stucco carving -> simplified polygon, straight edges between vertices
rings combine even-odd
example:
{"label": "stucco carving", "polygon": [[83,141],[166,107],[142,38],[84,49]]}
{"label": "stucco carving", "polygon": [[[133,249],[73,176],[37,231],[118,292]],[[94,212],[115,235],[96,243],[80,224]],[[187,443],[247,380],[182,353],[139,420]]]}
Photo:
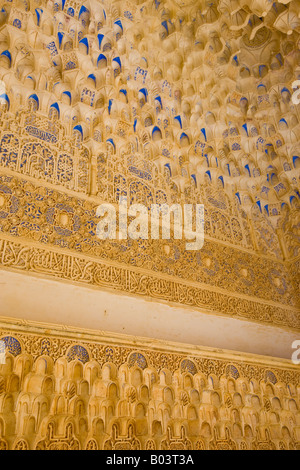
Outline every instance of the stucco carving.
{"label": "stucco carving", "polygon": [[[109,289],[212,313],[279,327],[285,330],[300,330],[300,113],[295,82],[300,79],[300,5],[298,0],[162,0],[131,1],[127,0],[1,0],[0,20],[0,268],[85,286]],[[0,365],[0,450],[137,450],[300,449],[300,370],[287,361],[144,340],[30,323],[1,321],[0,336],[6,347],[6,365]],[[117,205],[121,195],[150,207],[152,203],[205,204],[205,245],[199,252],[188,252],[179,240],[100,241],[96,236],[96,207],[104,201]]]}
{"label": "stucco carving", "polygon": [[224,352],[184,349],[179,354],[177,346],[157,342],[155,349],[137,340],[134,348],[130,337],[100,337],[94,332],[75,333],[67,330],[55,330],[54,326],[31,324],[15,326],[2,323],[0,337],[6,344],[6,365],[0,365],[0,449],[74,450],[79,449],[93,450],[102,449],[120,450],[157,449],[174,450],[235,449],[300,449],[300,413],[299,408],[300,378],[298,368],[285,361],[280,362],[264,358],[228,355]]}
{"label": "stucco carving", "polygon": [[[148,0],[142,4],[129,1],[31,1],[2,2],[0,17],[0,78],[2,82],[0,106],[0,235],[4,251],[1,263],[7,268],[16,268],[96,285],[104,285],[131,292],[200,307],[218,312],[299,329],[299,271],[295,270],[299,256],[299,171],[300,167],[299,130],[299,107],[293,99],[293,82],[300,77],[299,60],[300,7],[297,1],[273,2],[255,0],[232,2],[224,0],[188,2],[167,0],[163,2]],[[184,251],[182,243],[130,242],[99,242],[95,236],[95,206],[104,201],[116,204],[122,194],[132,202],[153,203],[201,203],[205,204],[206,236],[205,248],[196,254]],[[58,255],[63,267],[55,268],[52,261]],[[36,266],[36,257],[43,259],[42,266]],[[63,251],[55,256],[53,246]],[[125,264],[122,269],[113,262]]]}

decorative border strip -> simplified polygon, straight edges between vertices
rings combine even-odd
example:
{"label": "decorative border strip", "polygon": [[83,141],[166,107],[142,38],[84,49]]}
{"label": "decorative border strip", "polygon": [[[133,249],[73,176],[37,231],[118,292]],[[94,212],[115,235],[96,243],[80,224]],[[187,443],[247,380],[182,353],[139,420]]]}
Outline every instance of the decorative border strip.
{"label": "decorative border strip", "polygon": [[[267,380],[288,384],[300,385],[300,369],[289,361],[239,353],[231,353],[221,350],[195,347],[174,343],[157,341],[153,342],[125,335],[107,334],[102,337],[101,333],[75,332],[70,328],[59,331],[52,325],[36,326],[35,322],[26,322],[26,324],[11,325],[12,320],[4,321],[0,317],[0,338],[10,338],[19,342],[21,350],[17,353],[24,352],[32,356],[34,360],[44,354],[49,355],[54,361],[65,356],[69,361],[76,357],[70,355],[70,350],[84,349],[89,361],[95,360],[102,366],[107,362],[112,362],[118,367],[127,362],[132,362],[132,353],[142,358],[149,367],[153,367],[158,372],[164,368],[168,369],[173,373],[181,367],[184,360],[188,362],[192,361],[196,366],[198,372],[202,372],[207,376],[213,374],[219,378],[228,373],[228,366],[237,370],[239,375],[250,380],[254,379],[258,381]],[[79,353],[77,359],[82,360]]]}
{"label": "decorative border strip", "polygon": [[290,309],[253,300],[235,296],[194,286],[188,283],[171,280],[150,274],[137,271],[122,266],[114,265],[82,256],[83,257],[29,245],[24,245],[8,239],[0,239],[0,267],[11,269],[79,283],[91,286],[108,288],[121,291],[133,295],[140,295],[174,303],[212,312],[218,314],[243,319],[275,326],[298,330],[300,329],[300,314],[298,310]]}
{"label": "decorative border strip", "polygon": [[[186,253],[183,243],[167,242],[166,247],[170,254],[164,253],[165,244],[160,240],[144,241],[132,240],[122,243],[111,240],[99,241],[95,229],[99,220],[96,216],[96,207],[90,205],[80,198],[70,198],[66,194],[56,190],[50,191],[46,188],[16,177],[0,176],[0,193],[5,201],[0,212],[2,219],[0,226],[4,238],[13,238],[24,243],[38,243],[42,246],[54,250],[59,247],[65,251],[97,259],[115,261],[131,269],[144,270],[143,266],[145,263],[147,273],[162,277],[168,276],[177,281],[203,286],[209,290],[223,291],[237,297],[252,298],[271,304],[275,303],[291,308],[297,308],[297,289],[292,289],[289,270],[282,262],[270,260],[257,254],[242,252],[238,249],[212,242],[205,238],[204,247],[195,253]],[[61,215],[65,216],[67,212],[70,225],[61,225]],[[224,277],[224,270],[228,273]]]}

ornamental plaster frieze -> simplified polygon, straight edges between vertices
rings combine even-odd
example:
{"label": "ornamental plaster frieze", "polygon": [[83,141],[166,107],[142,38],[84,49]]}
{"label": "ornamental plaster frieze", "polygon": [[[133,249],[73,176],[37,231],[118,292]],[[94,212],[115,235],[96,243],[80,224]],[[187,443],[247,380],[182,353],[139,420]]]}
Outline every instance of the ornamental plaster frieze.
{"label": "ornamental plaster frieze", "polygon": [[177,281],[182,280],[197,283],[225,291],[259,298],[266,301],[274,301],[294,307],[298,306],[297,291],[291,284],[289,271],[284,263],[226,246],[222,246],[206,238],[204,246],[200,251],[186,252],[183,240],[129,240],[125,241],[99,240],[96,235],[96,227],[99,220],[96,216],[96,205],[87,200],[71,197],[62,192],[34,184],[26,180],[0,174],[0,203],[1,233],[25,242],[32,241],[43,247],[47,246],[58,247],[67,255],[69,251],[83,254],[98,259],[115,262],[137,268],[146,275],[171,276]]}
{"label": "ornamental plaster frieze", "polygon": [[[251,254],[258,254],[262,258],[278,260],[283,263],[291,261],[293,258],[285,259],[284,258],[279,245],[276,241],[275,232],[265,227],[261,218],[257,223],[256,229],[258,234],[264,231],[266,235],[264,240],[257,235],[251,234],[251,229],[248,225],[249,220],[243,220],[243,216],[238,223],[239,216],[236,212],[232,219],[232,228],[226,231],[223,226],[221,230],[215,227],[216,217],[217,211],[209,206],[205,206],[205,239],[223,245],[238,249],[243,252],[247,252]],[[11,178],[29,183],[38,188],[48,188],[49,191],[58,191],[70,200],[80,199],[87,202],[94,208],[106,203],[107,201],[99,196],[95,196],[76,192],[61,185],[53,184],[49,182],[39,180],[29,175],[24,175],[14,171],[6,167],[2,167],[0,174],[4,181],[11,181]],[[117,215],[119,210],[119,202],[110,202],[111,205],[115,207]],[[222,214],[224,222],[225,220],[227,225],[231,217],[226,217]],[[237,223],[238,231],[233,225]],[[256,244],[252,240],[256,239]],[[274,249],[269,248],[272,245]],[[220,222],[222,218],[217,220]]]}

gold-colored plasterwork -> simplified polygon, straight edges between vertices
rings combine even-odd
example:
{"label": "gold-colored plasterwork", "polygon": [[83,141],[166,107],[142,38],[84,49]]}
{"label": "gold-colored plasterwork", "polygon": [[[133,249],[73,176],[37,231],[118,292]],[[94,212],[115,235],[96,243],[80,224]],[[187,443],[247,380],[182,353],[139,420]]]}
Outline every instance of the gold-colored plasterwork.
{"label": "gold-colored plasterwork", "polygon": [[74,450],[79,449],[95,450],[100,449],[124,450],[145,449],[185,450],[224,449],[300,449],[299,401],[300,371],[288,361],[169,343],[82,330],[76,331],[51,325],[1,319],[0,336],[6,347],[6,365],[0,365],[0,449]]}
{"label": "gold-colored plasterwork", "polygon": [[[297,0],[273,3],[265,0],[236,1],[214,0],[208,4],[203,1],[147,0],[141,4],[127,0],[97,0],[83,5],[79,0],[28,1],[1,1],[0,24],[0,211],[1,267],[99,287],[113,288],[123,292],[194,307],[207,311],[299,330],[299,239],[300,118],[297,85],[299,74],[300,7]],[[205,245],[198,253],[186,251],[184,242],[177,240],[119,240],[101,241],[96,236],[96,207],[104,202],[117,206],[122,195],[131,203],[142,203],[149,209],[152,204],[203,204],[205,208]]]}
{"label": "gold-colored plasterwork", "polygon": [[282,305],[260,302],[256,299],[246,298],[230,295],[224,292],[219,292],[195,285],[162,277],[132,269],[105,261],[67,254],[59,250],[48,250],[29,244],[25,245],[16,242],[12,239],[0,239],[0,254],[3,268],[7,268],[31,274],[36,274],[62,280],[82,283],[89,286],[109,288],[135,295],[140,295],[161,300],[198,308],[225,315],[298,330],[300,325],[298,311]]}

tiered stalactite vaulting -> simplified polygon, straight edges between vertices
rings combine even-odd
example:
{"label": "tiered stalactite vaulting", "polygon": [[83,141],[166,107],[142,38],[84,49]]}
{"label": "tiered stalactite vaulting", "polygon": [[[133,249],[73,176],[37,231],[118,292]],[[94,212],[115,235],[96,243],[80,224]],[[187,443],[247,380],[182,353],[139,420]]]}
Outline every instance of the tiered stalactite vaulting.
{"label": "tiered stalactite vaulting", "polygon": [[[299,228],[300,115],[294,83],[300,78],[300,8],[297,0],[273,2],[252,0],[233,2],[225,0],[204,1],[148,0],[144,2],[93,0],[82,2],[75,0],[16,0],[1,2],[0,26],[0,238],[22,244],[22,253],[31,250],[29,241],[40,245],[46,260],[53,259],[52,246],[74,258],[74,252],[149,270],[139,291],[161,298],[162,294],[150,286],[154,271],[164,284],[166,275],[181,280],[207,285],[206,300],[197,303],[216,312],[246,316],[251,320],[269,322],[295,328],[299,327],[299,274],[294,269],[300,257]],[[203,203],[205,207],[205,246],[200,252],[189,252],[182,241],[129,240],[100,242],[96,235],[96,208],[102,201],[118,205],[121,196],[150,207],[151,203]],[[233,309],[218,308],[212,298],[221,295],[217,288],[236,296]],[[269,303],[254,313],[244,306],[255,298]],[[35,270],[36,266],[6,260],[5,267]],[[75,280],[85,273],[80,269],[74,277],[68,272],[61,275]],[[167,286],[164,297],[177,302]],[[118,282],[118,289],[126,290],[126,282]],[[88,282],[99,285],[93,274]],[[191,297],[180,302],[191,306]]]}
{"label": "tiered stalactite vaulting", "polygon": [[182,347],[181,353],[170,344],[157,344],[155,349],[136,340],[135,347],[127,345],[132,341],[129,337],[100,337],[90,332],[73,333],[50,326],[27,325],[18,327],[1,323],[0,338],[6,346],[6,363],[0,366],[0,449],[74,450],[85,449],[137,450],[142,449],[182,450],[229,449],[235,450],[300,449],[300,370],[288,361],[282,361],[223,353]]}

